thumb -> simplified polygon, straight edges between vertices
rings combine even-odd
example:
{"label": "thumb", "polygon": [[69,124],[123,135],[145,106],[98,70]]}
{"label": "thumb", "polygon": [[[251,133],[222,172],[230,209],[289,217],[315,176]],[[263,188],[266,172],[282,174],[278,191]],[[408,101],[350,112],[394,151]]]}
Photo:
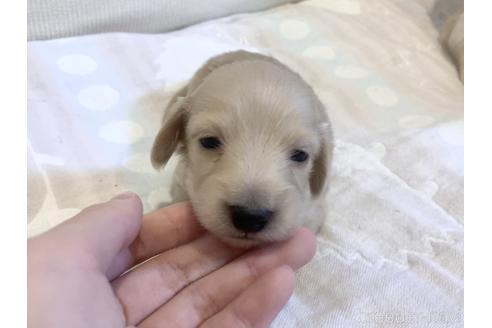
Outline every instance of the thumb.
{"label": "thumb", "polygon": [[56,245],[65,249],[65,251],[76,253],[91,257],[89,260],[95,260],[97,264],[104,273],[120,250],[128,246],[136,237],[140,229],[142,221],[142,204],[140,198],[134,193],[127,192],[119,195],[107,202],[93,205],[82,210],[79,214],[56,227],[52,230],[47,232],[43,238],[51,238]]}

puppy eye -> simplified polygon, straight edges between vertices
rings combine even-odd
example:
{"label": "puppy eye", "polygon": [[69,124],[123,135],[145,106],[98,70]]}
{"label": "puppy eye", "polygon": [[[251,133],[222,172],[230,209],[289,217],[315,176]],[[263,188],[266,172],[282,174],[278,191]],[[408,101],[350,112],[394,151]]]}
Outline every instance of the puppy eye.
{"label": "puppy eye", "polygon": [[309,155],[305,152],[301,150],[294,150],[291,155],[290,158],[292,161],[298,162],[302,162],[306,161],[309,157]]}
{"label": "puppy eye", "polygon": [[206,137],[199,139],[199,141],[203,148],[208,149],[215,149],[219,148],[222,144],[220,140],[216,137]]}

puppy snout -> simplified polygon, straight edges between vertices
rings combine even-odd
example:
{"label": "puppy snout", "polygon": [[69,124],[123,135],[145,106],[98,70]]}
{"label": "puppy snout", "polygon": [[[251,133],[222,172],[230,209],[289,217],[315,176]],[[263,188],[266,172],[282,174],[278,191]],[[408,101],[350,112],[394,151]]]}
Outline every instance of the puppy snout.
{"label": "puppy snout", "polygon": [[266,226],[273,216],[274,212],[269,209],[265,208],[253,208],[237,205],[229,205],[229,207],[231,218],[233,224],[238,230],[249,233],[259,232]]}

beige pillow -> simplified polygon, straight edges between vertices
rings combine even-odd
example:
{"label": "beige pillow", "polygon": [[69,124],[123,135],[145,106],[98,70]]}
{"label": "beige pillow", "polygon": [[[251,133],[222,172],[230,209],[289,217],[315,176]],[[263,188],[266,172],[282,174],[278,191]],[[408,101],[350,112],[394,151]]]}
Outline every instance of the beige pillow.
{"label": "beige pillow", "polygon": [[211,1],[189,0],[29,0],[27,18],[28,40],[38,40],[65,37],[86,34],[109,32],[122,32],[151,33],[164,32],[207,20],[237,13],[249,12],[262,10],[286,3],[293,2],[295,0],[215,0]]}

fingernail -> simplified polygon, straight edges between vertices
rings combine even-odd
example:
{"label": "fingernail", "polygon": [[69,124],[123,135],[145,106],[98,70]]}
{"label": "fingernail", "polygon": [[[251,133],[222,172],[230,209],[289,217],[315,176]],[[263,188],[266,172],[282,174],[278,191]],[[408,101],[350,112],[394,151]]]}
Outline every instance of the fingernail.
{"label": "fingernail", "polygon": [[136,196],[136,194],[132,192],[124,192],[112,198],[112,200],[120,200],[132,198]]}

